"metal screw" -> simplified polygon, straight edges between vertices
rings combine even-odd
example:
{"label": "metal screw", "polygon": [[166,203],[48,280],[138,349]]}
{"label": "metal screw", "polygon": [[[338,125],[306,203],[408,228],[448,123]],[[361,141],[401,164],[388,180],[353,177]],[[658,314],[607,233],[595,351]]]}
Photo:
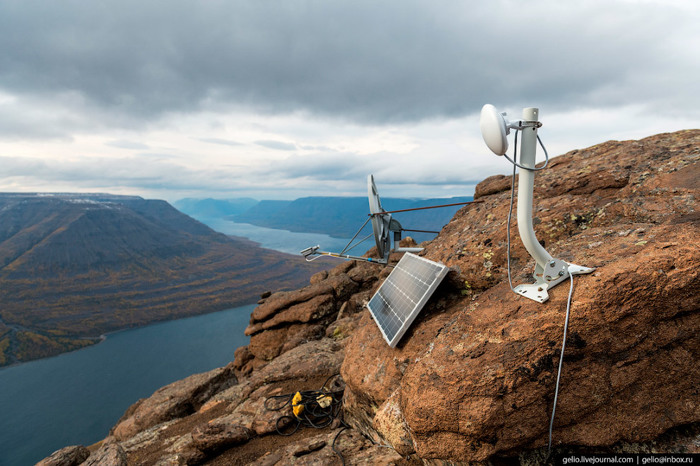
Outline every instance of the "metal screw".
{"label": "metal screw", "polygon": [[560,270],[558,274],[559,276],[563,276],[564,275],[564,271],[562,270]]}
{"label": "metal screw", "polygon": [[553,259],[551,262],[550,260],[549,266],[551,267],[555,267],[556,263]]}

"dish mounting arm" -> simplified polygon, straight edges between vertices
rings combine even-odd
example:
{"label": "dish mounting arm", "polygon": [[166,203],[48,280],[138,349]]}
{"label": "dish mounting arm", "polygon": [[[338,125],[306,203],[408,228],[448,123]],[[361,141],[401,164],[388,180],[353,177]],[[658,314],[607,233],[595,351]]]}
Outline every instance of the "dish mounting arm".
{"label": "dish mounting arm", "polygon": [[516,293],[542,303],[548,299],[548,290],[569,278],[569,274],[574,275],[591,273],[595,269],[568,263],[562,260],[553,258],[539,242],[536,237],[533,225],[533,200],[537,136],[538,124],[526,125],[538,121],[538,108],[524,108],[522,116],[525,126],[522,130],[520,165],[526,169],[519,169],[519,178],[517,212],[517,219],[519,234],[526,249],[536,262],[534,275],[535,283],[518,285],[513,289]]}

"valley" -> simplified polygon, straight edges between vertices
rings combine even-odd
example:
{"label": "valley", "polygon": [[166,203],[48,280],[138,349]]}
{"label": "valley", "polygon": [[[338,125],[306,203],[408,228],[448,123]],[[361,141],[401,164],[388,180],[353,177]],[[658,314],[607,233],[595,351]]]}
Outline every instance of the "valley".
{"label": "valley", "polygon": [[324,265],[307,263],[301,258],[261,248],[249,240],[233,238],[217,232],[178,211],[165,201],[143,199],[139,197],[96,194],[0,194],[0,366],[50,356],[96,343],[104,333],[151,323],[216,311],[254,302],[267,287],[291,289],[307,281],[309,276]]}

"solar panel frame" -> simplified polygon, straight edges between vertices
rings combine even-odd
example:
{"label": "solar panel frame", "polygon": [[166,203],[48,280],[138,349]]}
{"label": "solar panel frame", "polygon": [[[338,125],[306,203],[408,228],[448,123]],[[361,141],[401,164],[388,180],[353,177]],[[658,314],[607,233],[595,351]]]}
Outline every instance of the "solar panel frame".
{"label": "solar panel frame", "polygon": [[370,300],[367,305],[384,338],[391,348],[395,347],[421,311],[450,269],[446,266],[410,253],[405,253],[399,262]]}

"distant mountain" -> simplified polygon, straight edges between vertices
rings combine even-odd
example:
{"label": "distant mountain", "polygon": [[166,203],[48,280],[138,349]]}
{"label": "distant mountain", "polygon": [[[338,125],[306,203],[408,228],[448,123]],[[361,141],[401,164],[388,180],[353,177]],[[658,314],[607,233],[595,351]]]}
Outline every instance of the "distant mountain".
{"label": "distant mountain", "polygon": [[218,218],[242,213],[260,202],[251,198],[244,198],[228,199],[224,200],[207,198],[205,199],[186,198],[176,201],[173,205],[179,210],[189,215]]}
{"label": "distant mountain", "polygon": [[[228,200],[198,199],[182,199],[173,204],[183,212],[204,221],[211,218],[232,220],[238,223],[246,223],[269,228],[308,233],[320,233],[339,238],[350,238],[367,218],[369,210],[367,197],[304,197],[293,201],[281,200],[264,200],[258,202],[248,198]],[[439,231],[462,206],[458,205],[442,208],[398,213],[393,215],[405,229],[432,231]],[[446,198],[424,199],[388,198],[381,200],[385,210],[390,211],[467,202],[473,200],[471,196]],[[403,236],[413,236],[418,242],[434,238],[434,234],[407,232]],[[248,204],[246,209],[240,208]]]}
{"label": "distant mountain", "polygon": [[[270,228],[283,229],[297,232],[322,233],[341,238],[347,238],[353,235],[367,218],[369,209],[367,197],[307,197],[291,201],[264,201],[237,215],[230,217],[237,222],[247,223]],[[442,208],[399,213],[392,215],[407,229],[438,231],[447,223],[462,205]],[[390,198],[382,199],[382,205],[385,210],[390,211],[458,203],[471,201],[473,197],[454,197],[448,198],[415,200],[415,199]],[[408,232],[403,236],[410,235],[420,241],[435,235]]]}
{"label": "distant mountain", "polygon": [[152,322],[220,310],[255,301],[266,288],[293,288],[305,283],[312,272],[308,264],[300,258],[260,248],[250,241],[228,237],[183,214],[164,201],[143,199],[139,197],[96,194],[24,194],[0,193],[0,365],[52,355],[93,343],[94,339],[105,332],[142,325]]}

